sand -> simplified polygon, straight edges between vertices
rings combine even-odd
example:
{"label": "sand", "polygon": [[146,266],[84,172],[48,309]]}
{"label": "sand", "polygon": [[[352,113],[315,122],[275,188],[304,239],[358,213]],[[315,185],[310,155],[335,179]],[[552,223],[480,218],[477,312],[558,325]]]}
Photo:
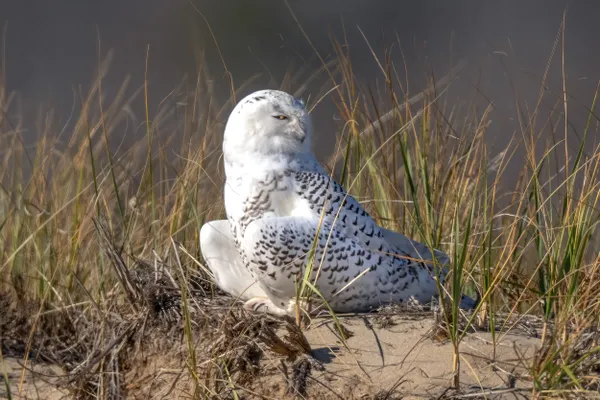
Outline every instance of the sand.
{"label": "sand", "polygon": [[[355,335],[348,340],[348,351],[334,334],[334,325],[330,323],[328,328],[321,328],[306,332],[312,347],[325,354],[334,342],[338,346],[335,356],[325,367],[325,371],[321,372],[321,379],[331,380],[333,388],[345,398],[349,395],[342,390],[351,381],[356,383],[350,394],[355,398],[371,395],[397,387],[398,394],[405,398],[436,398],[452,385],[452,375],[453,345],[448,341],[443,342],[431,337],[432,319],[413,321],[396,321],[397,325],[386,329],[377,329],[367,318],[359,319],[348,319],[343,322]],[[527,371],[522,361],[531,357],[539,346],[539,340],[525,335],[501,335],[500,341],[496,344],[495,361],[491,334],[478,332],[466,336],[460,347],[462,355],[460,380],[464,390],[471,392],[487,392],[505,390],[503,397],[509,398],[513,388],[529,388],[528,384],[517,378]]]}
{"label": "sand", "polygon": [[[341,318],[343,326],[352,333],[345,348],[331,319],[315,319],[304,333],[313,350],[311,355],[320,362],[313,362],[306,397],[317,399],[383,399],[387,393],[389,398],[422,399],[440,398],[452,384],[452,343],[437,335],[432,335],[433,319],[428,316],[395,316],[387,318],[374,315]],[[482,393],[487,398],[522,398],[532,389],[527,379],[527,364],[541,343],[529,332],[513,330],[510,334],[499,333],[495,349],[495,363],[491,334],[487,332],[470,332],[461,343],[461,386],[464,393]],[[188,381],[182,357],[168,357],[168,351],[161,354],[148,354],[140,366],[140,370],[127,376],[127,398],[189,398],[194,386]],[[56,387],[57,378],[51,377],[65,374],[60,367],[46,364],[30,364],[19,397],[19,382],[21,378],[22,360],[8,357],[5,362],[13,398],[32,399],[50,399],[69,398],[69,393]],[[284,398],[287,386],[282,367],[281,357],[271,353],[263,357],[260,365],[261,371],[248,391],[239,391],[240,398]],[[0,389],[0,398],[8,398],[6,389],[3,385]],[[291,366],[287,376],[292,375]]]}
{"label": "sand", "polygon": [[[0,363],[0,373],[3,377],[5,371],[10,384],[10,392],[13,399],[42,399],[55,400],[69,398],[69,393],[65,390],[60,390],[53,384],[58,376],[65,375],[59,366],[43,363],[28,363],[28,368],[23,369],[23,360],[10,357],[4,358],[4,363]],[[4,379],[0,379],[0,398],[4,399],[8,398],[7,388],[4,383]],[[23,376],[22,390],[19,392],[20,383]]]}

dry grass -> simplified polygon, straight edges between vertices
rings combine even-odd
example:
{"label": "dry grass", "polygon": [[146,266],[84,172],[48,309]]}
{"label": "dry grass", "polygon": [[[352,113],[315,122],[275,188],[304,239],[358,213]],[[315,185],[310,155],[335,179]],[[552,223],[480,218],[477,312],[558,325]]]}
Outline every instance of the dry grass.
{"label": "dry grass", "polygon": [[[222,216],[220,148],[223,125],[232,104],[216,105],[208,77],[201,68],[195,84],[181,87],[171,95],[181,106],[176,113],[172,101],[164,101],[153,116],[148,111],[142,126],[146,137],[116,152],[111,150],[127,133],[139,128],[129,110],[133,98],[126,81],[114,99],[102,97],[102,81],[109,64],[102,63],[89,94],[78,93],[79,101],[70,123],[60,127],[53,113],[40,115],[35,146],[25,146],[16,95],[0,87],[0,304],[1,359],[11,357],[60,365],[64,375],[48,378],[77,398],[107,398],[184,393],[193,398],[279,398],[283,395],[259,379],[274,374],[285,377],[287,396],[305,397],[312,385],[328,386],[311,378],[311,371],[322,366],[312,358],[310,346],[295,322],[248,315],[215,287],[199,253],[198,232],[203,222]],[[331,82],[323,90],[336,103],[346,124],[338,134],[338,150],[328,163],[338,178],[381,224],[450,253],[453,267],[437,311],[440,330],[436,337],[451,341],[455,349],[455,389],[460,389],[461,340],[474,329],[491,331],[495,338],[518,328],[541,337],[543,345],[525,377],[538,397],[584,397],[598,390],[600,379],[600,286],[600,261],[597,250],[600,150],[592,139],[598,121],[594,113],[596,99],[590,99],[589,119],[581,146],[574,146],[567,132],[568,98],[559,95],[555,114],[543,116],[531,107],[518,115],[522,130],[502,153],[490,155],[485,138],[494,110],[467,104],[460,109],[447,104],[444,94],[456,71],[412,100],[389,53],[377,58],[385,85],[376,95],[354,79],[348,46],[334,40],[335,60],[322,60]],[[385,308],[375,321],[381,329],[395,324],[389,315],[404,314],[418,319],[430,310]],[[461,292],[480,293],[481,301],[475,312],[466,315],[457,308]],[[514,187],[506,187],[503,180],[509,164],[522,167]],[[395,398],[395,387],[373,395],[378,399]],[[162,363],[160,375],[145,369],[152,362]],[[543,139],[557,136],[555,126],[565,126],[561,138],[543,143]],[[526,156],[524,162],[511,158],[519,148]],[[474,398],[469,394],[453,392],[454,398]],[[178,155],[174,160],[166,149],[175,147]],[[334,390],[322,389],[333,398],[341,397]],[[541,89],[540,100],[549,93]]]}

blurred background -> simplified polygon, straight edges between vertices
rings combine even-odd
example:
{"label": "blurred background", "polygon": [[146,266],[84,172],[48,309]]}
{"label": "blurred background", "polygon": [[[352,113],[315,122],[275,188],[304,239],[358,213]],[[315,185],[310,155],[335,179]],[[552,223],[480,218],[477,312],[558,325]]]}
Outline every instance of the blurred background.
{"label": "blurred background", "polygon": [[[151,113],[186,77],[192,84],[197,74],[200,57],[214,84],[215,96],[222,104],[230,95],[230,84],[223,62],[231,74],[236,88],[259,74],[240,95],[265,87],[279,88],[287,73],[297,74],[291,88],[295,90],[322,65],[300,28],[299,23],[323,58],[333,53],[331,36],[348,42],[357,79],[366,90],[382,89],[382,75],[368,45],[383,59],[386,51],[391,49],[392,59],[400,69],[408,71],[409,95],[417,94],[424,86],[426,76],[442,77],[461,58],[468,62],[449,93],[449,99],[459,102],[493,103],[494,109],[489,141],[500,149],[518,129],[516,99],[523,105],[535,106],[543,75],[559,31],[563,12],[567,8],[565,45],[568,95],[573,99],[569,112],[574,136],[586,117],[600,73],[600,52],[595,48],[600,34],[600,2],[581,0],[515,0],[493,1],[471,0],[439,1],[360,0],[290,1],[295,17],[281,0],[248,1],[244,0],[52,0],[5,0],[0,3],[0,20],[2,24],[6,89],[19,93],[19,112],[23,117],[24,135],[27,141],[35,140],[35,118],[52,109],[57,120],[65,123],[78,102],[77,88],[89,89],[99,62],[112,49],[114,57],[103,88],[107,99],[114,95],[125,78],[131,74],[131,91],[142,87],[149,45],[148,74]],[[332,102],[326,99],[315,111],[316,141],[329,149],[338,118]],[[550,112],[561,92],[560,42],[549,71],[547,90],[555,95],[545,105]],[[324,75],[310,82],[302,96],[306,99],[329,82]],[[143,100],[141,95],[131,110],[143,122]],[[142,127],[126,134],[143,136],[146,129]]]}

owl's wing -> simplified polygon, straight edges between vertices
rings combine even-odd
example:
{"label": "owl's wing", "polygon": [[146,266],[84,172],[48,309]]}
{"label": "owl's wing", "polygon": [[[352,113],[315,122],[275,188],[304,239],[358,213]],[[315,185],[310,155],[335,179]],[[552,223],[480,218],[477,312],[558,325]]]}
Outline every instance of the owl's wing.
{"label": "owl's wing", "polygon": [[[313,256],[312,280],[319,274],[318,285],[320,292],[328,299],[334,297],[337,303],[331,303],[335,310],[345,310],[346,304],[349,310],[357,310],[387,301],[392,297],[396,299],[406,299],[412,295],[420,301],[428,301],[437,290],[428,270],[421,268],[411,268],[409,262],[363,246],[364,244],[331,225],[313,218],[272,216],[256,219],[248,225],[240,245],[249,262],[249,267],[259,279],[261,285],[276,306],[283,307],[289,299],[295,297],[298,285],[305,272],[304,267]],[[344,304],[345,300],[353,303]]]}
{"label": "owl's wing", "polygon": [[[415,260],[430,262],[431,265],[432,255],[431,249],[424,244],[410,239],[403,235],[380,227],[355,198],[348,194],[341,185],[324,173],[318,172],[305,172],[297,175],[297,185],[300,189],[297,194],[309,202],[313,213],[312,218],[320,219],[323,215],[325,221],[332,224],[334,231],[340,231],[350,239],[356,241],[362,248],[398,256],[419,263]],[[438,250],[434,250],[438,265],[444,265],[449,263],[448,255]]]}
{"label": "owl's wing", "polygon": [[230,226],[228,220],[216,220],[205,223],[202,227],[200,233],[200,244],[201,252],[206,263],[214,276],[216,284],[224,291],[242,300],[246,300],[255,297],[266,297],[266,294],[260,285],[244,265],[242,261],[231,232]]}
{"label": "owl's wing", "polygon": [[[387,242],[396,247],[404,250],[411,258],[429,261],[433,259],[431,248],[425,244],[411,239],[397,232],[385,229],[386,228],[379,228],[383,231],[383,236]],[[451,262],[448,256],[445,252],[434,248],[434,254],[438,265],[447,265]]]}

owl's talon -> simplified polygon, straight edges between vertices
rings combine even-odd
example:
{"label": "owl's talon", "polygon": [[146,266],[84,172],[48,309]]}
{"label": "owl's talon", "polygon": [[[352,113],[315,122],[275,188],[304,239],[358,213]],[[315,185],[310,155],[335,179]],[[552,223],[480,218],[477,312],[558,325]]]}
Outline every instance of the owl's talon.
{"label": "owl's talon", "polygon": [[270,299],[266,297],[255,297],[250,299],[244,303],[244,309],[250,312],[257,313],[265,313],[280,316],[287,315],[288,313],[286,310],[276,307]]}

